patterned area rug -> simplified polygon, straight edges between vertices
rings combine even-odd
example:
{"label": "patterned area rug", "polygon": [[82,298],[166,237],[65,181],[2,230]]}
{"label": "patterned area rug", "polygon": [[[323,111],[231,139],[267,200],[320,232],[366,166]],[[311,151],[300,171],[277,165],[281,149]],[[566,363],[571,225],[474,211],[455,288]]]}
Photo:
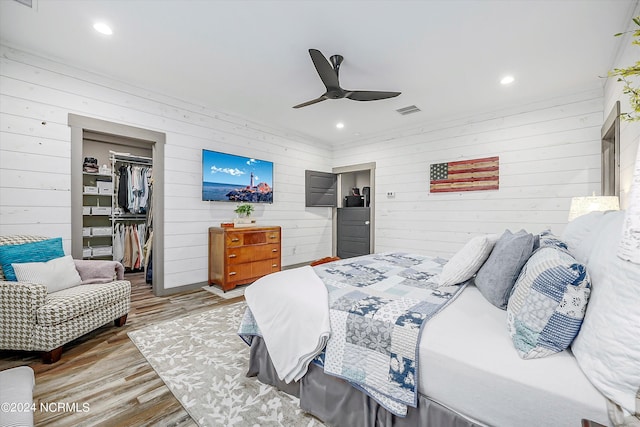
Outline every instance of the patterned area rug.
{"label": "patterned area rug", "polygon": [[150,326],[128,333],[129,337],[194,420],[201,426],[323,426],[321,422],[299,409],[298,399],[260,382],[255,378],[247,378],[245,374],[248,366],[249,348],[236,334],[246,306],[244,301],[217,308],[206,312]]}

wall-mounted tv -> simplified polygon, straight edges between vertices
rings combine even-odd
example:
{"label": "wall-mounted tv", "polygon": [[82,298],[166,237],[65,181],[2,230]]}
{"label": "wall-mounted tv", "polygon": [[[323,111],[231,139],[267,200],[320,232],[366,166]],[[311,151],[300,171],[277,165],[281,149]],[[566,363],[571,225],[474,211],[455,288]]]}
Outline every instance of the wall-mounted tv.
{"label": "wall-mounted tv", "polygon": [[273,162],[202,149],[202,201],[227,201],[240,202],[273,203]]}

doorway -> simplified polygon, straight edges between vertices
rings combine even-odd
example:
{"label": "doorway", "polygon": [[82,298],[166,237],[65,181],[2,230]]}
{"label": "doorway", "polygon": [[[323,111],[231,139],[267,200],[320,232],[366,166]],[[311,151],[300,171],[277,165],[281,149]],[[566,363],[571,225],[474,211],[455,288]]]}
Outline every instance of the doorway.
{"label": "doorway", "polygon": [[164,147],[166,139],[166,134],[149,130],[73,114],[68,114],[68,124],[71,129],[71,250],[73,258],[83,259],[83,160],[84,142],[86,133],[100,134],[106,138],[111,137],[131,140],[135,140],[138,147],[150,151],[154,170],[153,174],[154,188],[151,208],[154,216],[153,237],[151,248],[153,270],[152,289],[155,296],[164,295]]}
{"label": "doorway", "polygon": [[375,162],[334,168],[332,172],[337,176],[337,203],[333,217],[333,253],[340,258],[348,258],[373,253],[375,244],[374,234],[375,228]]}

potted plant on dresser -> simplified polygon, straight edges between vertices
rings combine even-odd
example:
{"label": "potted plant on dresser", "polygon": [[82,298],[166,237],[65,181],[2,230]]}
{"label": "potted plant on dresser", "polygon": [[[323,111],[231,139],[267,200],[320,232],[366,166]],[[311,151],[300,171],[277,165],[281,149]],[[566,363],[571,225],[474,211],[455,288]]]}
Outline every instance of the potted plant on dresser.
{"label": "potted plant on dresser", "polygon": [[238,215],[234,220],[234,227],[250,227],[256,225],[256,221],[250,218],[251,215],[254,210],[254,206],[248,203],[245,203],[238,205],[234,211]]}

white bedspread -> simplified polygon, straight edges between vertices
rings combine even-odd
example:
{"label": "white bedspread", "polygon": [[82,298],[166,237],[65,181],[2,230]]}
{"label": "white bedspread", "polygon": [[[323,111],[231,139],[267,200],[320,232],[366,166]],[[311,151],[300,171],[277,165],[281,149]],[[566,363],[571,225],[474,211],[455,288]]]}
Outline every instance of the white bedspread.
{"label": "white bedspread", "polygon": [[325,285],[310,266],[306,266],[270,274],[256,281],[245,290],[245,299],[260,330],[279,378],[287,383],[299,380],[307,371],[309,362],[323,350],[331,333],[329,315],[328,294]]}

